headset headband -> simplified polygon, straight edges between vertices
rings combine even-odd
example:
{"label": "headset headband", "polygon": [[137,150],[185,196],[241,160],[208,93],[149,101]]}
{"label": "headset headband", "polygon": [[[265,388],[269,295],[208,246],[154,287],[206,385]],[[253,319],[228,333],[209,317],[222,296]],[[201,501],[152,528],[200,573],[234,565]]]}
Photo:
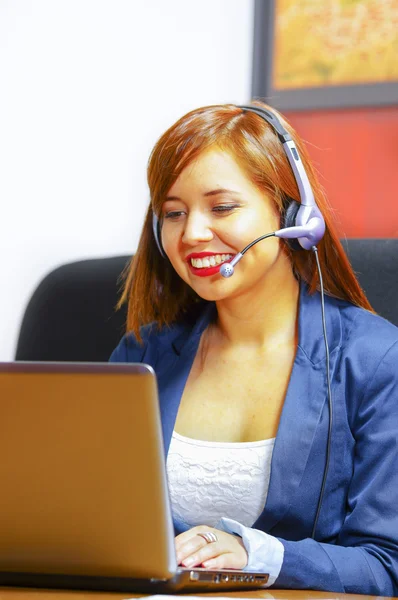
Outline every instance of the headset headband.
{"label": "headset headband", "polygon": [[[285,228],[278,231],[277,236],[290,240],[298,239],[297,247],[309,250],[322,239],[325,229],[324,219],[316,203],[310,183],[295,144],[290,134],[284,127],[275,114],[268,110],[254,105],[242,105],[237,107],[244,111],[256,114],[265,120],[274,130],[282,144],[285,153],[287,157],[297,184],[300,196],[300,203],[293,201],[287,211],[289,218],[285,224]],[[161,242],[159,220],[153,210],[152,224],[155,240],[161,255],[166,258]],[[307,232],[302,228],[307,228]]]}

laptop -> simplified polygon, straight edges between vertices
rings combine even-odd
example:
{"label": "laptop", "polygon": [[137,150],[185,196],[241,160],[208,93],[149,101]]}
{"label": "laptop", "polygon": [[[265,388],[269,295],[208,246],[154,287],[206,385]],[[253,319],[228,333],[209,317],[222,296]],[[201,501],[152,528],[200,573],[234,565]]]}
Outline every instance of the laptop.
{"label": "laptop", "polygon": [[177,566],[172,518],[168,491],[156,377],[152,368],[146,364],[26,362],[0,363],[0,585],[150,593],[202,592],[265,587],[269,574],[230,570],[187,569]]}

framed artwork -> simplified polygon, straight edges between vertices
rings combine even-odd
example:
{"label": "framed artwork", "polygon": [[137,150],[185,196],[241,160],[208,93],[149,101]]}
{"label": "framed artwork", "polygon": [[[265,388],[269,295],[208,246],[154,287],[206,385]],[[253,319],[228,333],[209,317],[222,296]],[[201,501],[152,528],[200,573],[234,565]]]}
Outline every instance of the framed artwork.
{"label": "framed artwork", "polygon": [[398,104],[398,0],[255,0],[254,45],[252,91],[253,98],[259,98],[282,110],[302,110],[307,109],[389,105]]}

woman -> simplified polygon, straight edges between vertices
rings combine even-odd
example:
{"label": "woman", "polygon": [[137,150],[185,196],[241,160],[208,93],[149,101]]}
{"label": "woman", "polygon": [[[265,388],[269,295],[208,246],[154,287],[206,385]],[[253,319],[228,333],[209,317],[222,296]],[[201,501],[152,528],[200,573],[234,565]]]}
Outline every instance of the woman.
{"label": "woman", "polygon": [[[233,568],[269,572],[271,586],[393,596],[398,594],[398,329],[372,312],[340,245],[327,203],[305,150],[296,133],[276,111],[258,102],[247,109],[231,105],[206,107],[185,115],[160,138],[149,159],[148,174],[151,201],[137,252],[129,271],[122,301],[129,301],[127,331],[110,360],[151,364],[157,374],[164,441],[179,563],[188,567]],[[257,238],[295,224],[296,203],[303,199],[276,126],[252,111],[255,106],[276,117],[295,142],[327,230],[317,245],[325,292],[326,347],[324,339],[320,282],[314,249],[274,236],[256,243],[244,255],[230,278],[221,277],[220,264],[233,260],[241,250]],[[328,368],[332,385],[328,390]]]}

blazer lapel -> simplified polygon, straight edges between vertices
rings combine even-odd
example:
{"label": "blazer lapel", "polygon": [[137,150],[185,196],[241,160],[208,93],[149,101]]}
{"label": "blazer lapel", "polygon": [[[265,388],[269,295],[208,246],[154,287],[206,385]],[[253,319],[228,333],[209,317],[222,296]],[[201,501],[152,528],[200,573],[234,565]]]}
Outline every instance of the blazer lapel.
{"label": "blazer lapel", "polygon": [[[322,326],[320,297],[318,293],[309,297],[306,285],[302,283],[300,294],[299,319],[299,343],[281,416],[273,453],[269,489],[266,503],[263,512],[252,526],[268,531],[278,523],[288,511],[297,489],[300,484],[310,453],[314,437],[327,397],[326,360]],[[332,299],[325,298],[328,340],[330,355],[330,366],[332,371],[336,353],[332,351],[340,343],[341,331],[340,317]]]}
{"label": "blazer lapel", "polygon": [[[316,293],[310,296],[306,284],[301,283],[299,310],[299,343],[279,425],[272,458],[270,484],[266,503],[263,512],[252,526],[268,531],[280,521],[289,509],[302,478],[310,453],[314,437],[327,397],[326,366],[326,358],[322,326],[320,295]],[[214,303],[207,303],[193,329],[185,328],[177,336],[171,332],[164,340],[158,352],[162,359],[154,366],[157,374],[160,406],[165,454],[167,455],[182,395],[199,345],[201,334],[214,317],[216,309]],[[341,327],[339,310],[332,298],[325,296],[325,306],[331,373],[337,353],[333,351],[339,346],[341,339]]]}
{"label": "blazer lapel", "polygon": [[187,327],[176,339],[167,341],[167,352],[161,352],[162,363],[156,366],[159,394],[159,399],[165,454],[167,455],[179,407],[183,393],[199,344],[201,335],[214,316],[216,310],[214,303],[208,303],[205,307],[195,325],[190,331]]}

